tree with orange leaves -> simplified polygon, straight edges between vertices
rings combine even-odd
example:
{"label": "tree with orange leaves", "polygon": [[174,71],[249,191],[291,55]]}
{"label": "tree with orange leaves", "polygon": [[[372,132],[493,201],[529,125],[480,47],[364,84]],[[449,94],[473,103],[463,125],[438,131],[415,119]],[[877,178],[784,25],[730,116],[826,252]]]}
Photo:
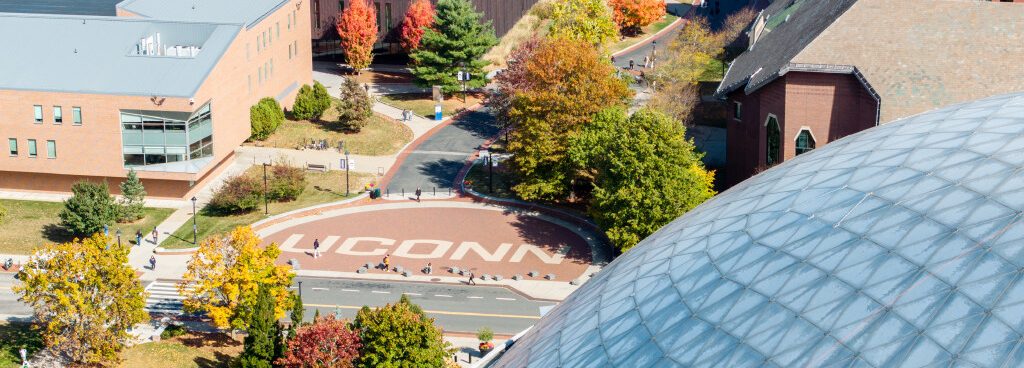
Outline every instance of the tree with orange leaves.
{"label": "tree with orange leaves", "polygon": [[641,28],[650,24],[656,21],[665,15],[666,11],[666,5],[665,0],[610,0],[609,3],[613,10],[613,19],[619,26],[623,34],[627,35],[631,35],[639,33]]}
{"label": "tree with orange leaves", "polygon": [[429,0],[417,0],[410,5],[402,24],[400,42],[401,47],[408,52],[410,52],[418,48],[423,34],[426,28],[431,28],[433,24],[435,12],[433,6]]}
{"label": "tree with orange leaves", "polygon": [[341,40],[341,46],[344,51],[349,64],[356,72],[369,66],[372,59],[373,46],[378,37],[378,31],[376,15],[369,3],[363,0],[354,0],[337,18],[336,28]]}

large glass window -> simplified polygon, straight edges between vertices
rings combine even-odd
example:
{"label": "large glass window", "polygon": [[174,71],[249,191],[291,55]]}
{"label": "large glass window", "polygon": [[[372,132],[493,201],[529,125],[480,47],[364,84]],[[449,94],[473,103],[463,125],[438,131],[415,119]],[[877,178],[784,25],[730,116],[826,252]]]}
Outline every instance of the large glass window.
{"label": "large glass window", "polygon": [[9,138],[9,152],[11,156],[17,156],[18,154],[18,143],[16,138]]}
{"label": "large glass window", "polygon": [[774,116],[768,117],[767,125],[766,146],[767,148],[766,163],[769,167],[779,163],[781,160],[780,152],[781,140],[781,134],[780,127],[777,120]]}
{"label": "large glass window", "polygon": [[62,124],[63,121],[62,116],[62,110],[61,106],[54,106],[53,109],[53,114],[54,124]]}
{"label": "large glass window", "polygon": [[795,148],[796,156],[801,154],[813,150],[815,147],[815,142],[813,137],[810,133],[810,131],[805,129],[801,131],[798,135],[796,141]]}
{"label": "large glass window", "polygon": [[56,148],[55,141],[53,140],[47,140],[47,157],[51,159],[55,159],[56,157]]}
{"label": "large glass window", "polygon": [[[183,112],[149,111],[127,110],[121,112],[123,152],[124,165],[128,168],[171,163],[213,156],[212,139],[212,124],[210,104],[205,104],[193,113]],[[165,166],[163,170],[193,170],[188,166]]]}
{"label": "large glass window", "polygon": [[376,19],[376,25],[378,29],[378,32],[382,32],[381,25],[381,7],[379,2],[374,2]]}
{"label": "large glass window", "polygon": [[389,32],[392,26],[391,22],[392,12],[391,3],[385,3],[385,15],[384,19],[385,25],[384,33],[385,33]]}
{"label": "large glass window", "polygon": [[36,140],[34,139],[29,139],[28,142],[28,151],[29,157],[33,157],[31,158],[37,157],[37,147]]}
{"label": "large glass window", "polygon": [[42,123],[43,121],[43,110],[42,105],[34,105],[34,117],[35,123]]}
{"label": "large glass window", "polygon": [[82,125],[82,119],[81,108],[79,107],[73,107],[73,125]]}

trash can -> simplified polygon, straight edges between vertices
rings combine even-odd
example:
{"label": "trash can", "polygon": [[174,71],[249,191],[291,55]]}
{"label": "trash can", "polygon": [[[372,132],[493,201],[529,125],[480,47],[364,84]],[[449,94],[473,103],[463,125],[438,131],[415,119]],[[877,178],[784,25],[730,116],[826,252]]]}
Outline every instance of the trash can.
{"label": "trash can", "polygon": [[378,188],[374,188],[372,191],[371,198],[375,199],[376,198],[381,198],[381,191],[379,187]]}

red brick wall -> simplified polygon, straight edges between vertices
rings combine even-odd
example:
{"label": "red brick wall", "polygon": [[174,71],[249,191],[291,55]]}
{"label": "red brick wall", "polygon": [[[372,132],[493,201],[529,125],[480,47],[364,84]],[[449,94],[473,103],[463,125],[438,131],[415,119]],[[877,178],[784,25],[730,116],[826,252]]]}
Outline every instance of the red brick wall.
{"label": "red brick wall", "polygon": [[732,186],[764,169],[766,158],[766,124],[769,114],[777,116],[782,132],[781,148],[783,161],[795,157],[795,141],[801,130],[809,127],[818,149],[829,142],[874,126],[876,121],[877,103],[860,82],[853,75],[841,74],[791,72],[747,96],[741,90],[729,95],[729,102],[738,101],[742,104],[742,121],[731,120],[727,127],[727,161],[723,183],[727,186]]}
{"label": "red brick wall", "polygon": [[[484,13],[484,19],[492,21],[496,32],[499,37],[509,30],[526,12],[538,0],[471,0],[478,12]],[[310,6],[314,6],[312,2],[316,2],[319,7],[319,18],[317,12],[311,11],[312,21],[310,25],[312,30],[312,39],[320,39],[326,37],[332,39],[336,39],[335,23],[340,12],[339,0],[312,0]],[[405,16],[405,13],[413,0],[370,0],[372,8],[374,2],[380,3],[381,9],[381,17],[386,17],[385,4],[391,4],[392,10],[391,20],[392,29],[398,29]],[[384,37],[388,30],[383,29],[385,24],[382,19],[381,23],[380,37]],[[343,0],[346,7],[350,5],[353,0]]]}

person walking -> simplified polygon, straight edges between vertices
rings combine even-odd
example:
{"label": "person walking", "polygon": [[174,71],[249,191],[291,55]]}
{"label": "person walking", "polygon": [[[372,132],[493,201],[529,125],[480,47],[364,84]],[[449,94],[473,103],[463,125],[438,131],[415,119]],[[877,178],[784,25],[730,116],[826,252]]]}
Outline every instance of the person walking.
{"label": "person walking", "polygon": [[629,59],[628,64],[628,69],[630,70],[634,70],[634,61],[631,59]]}
{"label": "person walking", "polygon": [[313,258],[319,258],[320,256],[320,250],[319,252],[320,244],[318,240],[319,239],[315,239],[313,245]]}
{"label": "person walking", "polygon": [[649,67],[650,63],[650,57],[645,55],[644,58],[644,67],[645,69]]}
{"label": "person walking", "polygon": [[384,257],[382,262],[383,268],[386,271],[390,270],[390,255],[388,254],[387,253]]}
{"label": "person walking", "polygon": [[469,278],[467,284],[470,285],[476,285],[475,276],[475,274],[471,271],[469,274]]}
{"label": "person walking", "polygon": [[424,269],[424,273],[430,275],[428,274],[432,274],[432,263],[429,263],[429,261],[427,265]]}
{"label": "person walking", "polygon": [[420,200],[422,192],[420,188],[418,186],[415,192],[416,200],[418,202],[422,201]]}
{"label": "person walking", "polygon": [[155,270],[156,260],[155,255],[152,255],[149,261],[151,267],[150,268],[151,270]]}
{"label": "person walking", "polygon": [[142,236],[141,230],[137,230],[135,235],[136,237],[136,246],[141,246],[141,243],[143,235]]}
{"label": "person walking", "polygon": [[153,242],[155,245],[158,244],[158,236],[159,232],[157,228],[154,228],[152,231]]}

